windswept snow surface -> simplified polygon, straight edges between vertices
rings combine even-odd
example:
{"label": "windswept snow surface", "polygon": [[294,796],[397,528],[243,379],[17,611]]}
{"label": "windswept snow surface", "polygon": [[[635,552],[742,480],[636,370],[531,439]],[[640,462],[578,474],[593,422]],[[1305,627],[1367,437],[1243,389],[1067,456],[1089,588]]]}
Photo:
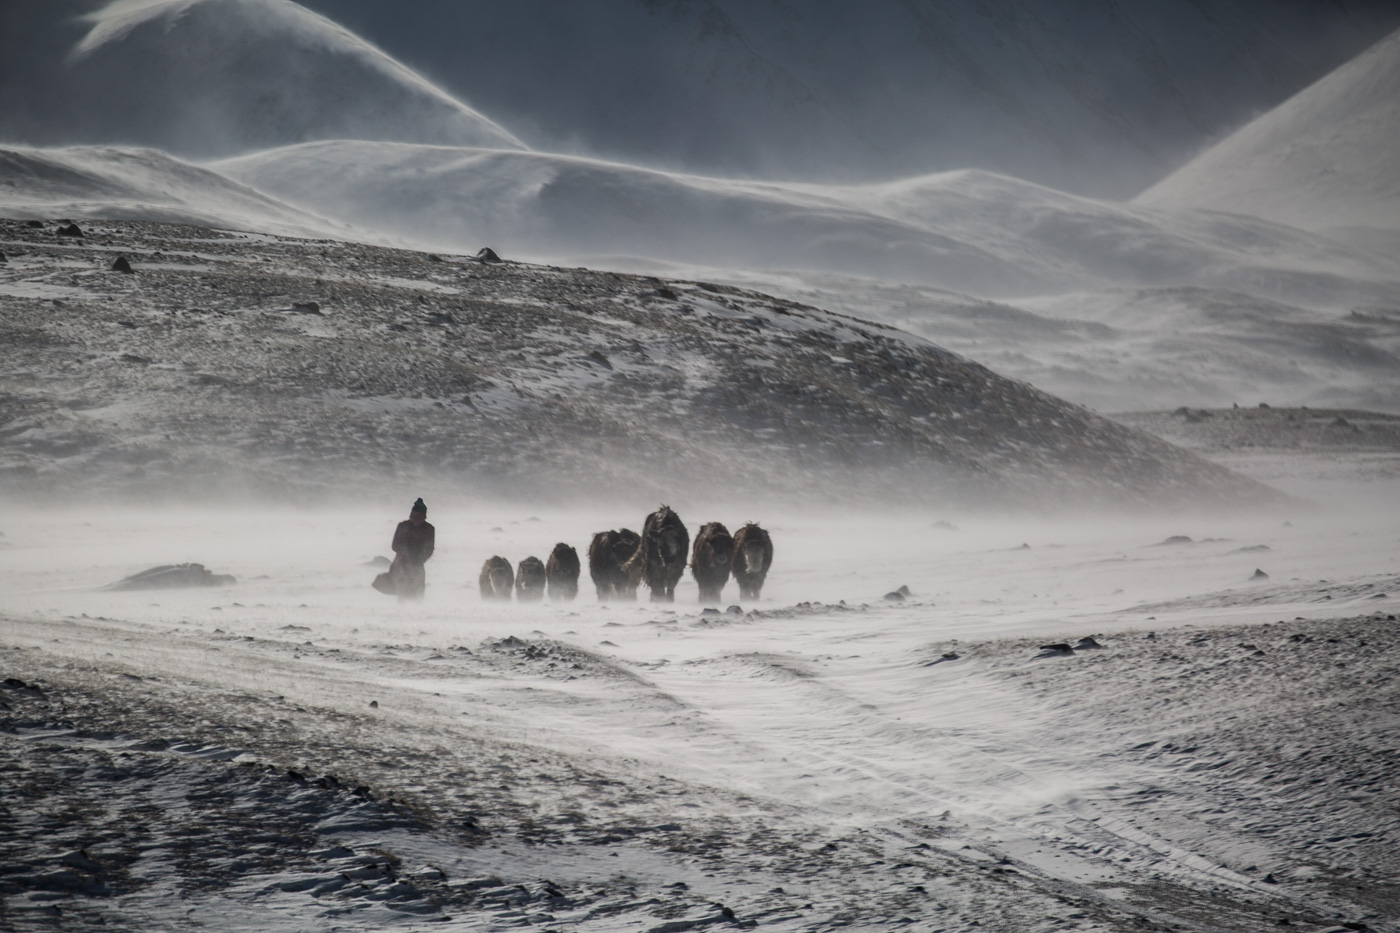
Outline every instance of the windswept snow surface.
{"label": "windswept snow surface", "polygon": [[[475,590],[475,570],[488,555],[543,555],[559,540],[583,547],[594,530],[638,524],[645,509],[526,510],[455,497],[429,500],[439,539],[424,603],[395,604],[368,585],[414,487],[395,488],[401,502],[271,510],[5,509],[0,566],[0,742],[3,747],[0,904],[12,930],[206,926],[224,929],[495,929],[888,928],[1126,931],[1148,928],[1256,933],[1287,920],[1293,929],[1398,931],[1400,826],[1393,774],[1400,543],[1384,503],[1397,493],[1394,474],[1369,486],[1370,508],[1286,509],[1266,516],[1040,523],[910,509],[845,517],[822,509],[735,509],[716,497],[682,512],[685,522],[761,520],[773,533],[777,558],[761,601],[706,614],[687,576],[673,604],[597,604],[587,580],[576,603],[483,604]],[[239,580],[227,589],[115,594],[100,587],[149,565],[189,559]],[[1088,637],[1103,647],[1048,653],[1040,646]]]}
{"label": "windswept snow surface", "polygon": [[84,146],[56,149],[0,147],[0,178],[4,185],[0,215],[25,219],[51,216],[139,220],[215,225],[265,233],[310,236],[345,232],[345,228],[299,210],[209,170],[155,150]]}
{"label": "windswept snow surface", "polygon": [[1137,197],[1135,203],[1165,207],[1194,207],[1250,214],[1307,229],[1362,227],[1400,230],[1400,160],[1394,157],[1400,145],[1400,32],[1396,32],[1353,60],[1240,129]]}
{"label": "windswept snow surface", "polygon": [[[44,143],[107,143],[146,146],[185,156],[219,156],[313,139],[336,138],[384,139],[516,148],[523,145],[506,130],[343,28],[289,0],[115,0],[85,17],[89,30],[62,60],[31,64],[45,70],[46,87],[18,97],[6,141]],[[45,112],[35,112],[35,98],[45,100]]]}

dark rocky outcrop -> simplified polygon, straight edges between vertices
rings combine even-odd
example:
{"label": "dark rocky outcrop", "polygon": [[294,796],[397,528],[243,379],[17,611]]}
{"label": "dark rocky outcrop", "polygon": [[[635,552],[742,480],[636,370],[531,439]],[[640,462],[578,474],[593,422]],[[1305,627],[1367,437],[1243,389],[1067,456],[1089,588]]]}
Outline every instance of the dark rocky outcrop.
{"label": "dark rocky outcrop", "polygon": [[107,586],[106,590],[136,590],[190,588],[228,585],[237,582],[234,576],[223,574],[214,574],[199,563],[184,563],[171,565],[160,565],[130,576]]}

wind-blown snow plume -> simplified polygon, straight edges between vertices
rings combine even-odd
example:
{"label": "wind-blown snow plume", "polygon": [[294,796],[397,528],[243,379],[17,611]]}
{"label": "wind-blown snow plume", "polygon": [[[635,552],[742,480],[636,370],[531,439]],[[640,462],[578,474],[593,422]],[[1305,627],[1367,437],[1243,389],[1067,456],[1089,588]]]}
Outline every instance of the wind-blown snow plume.
{"label": "wind-blown snow plume", "polygon": [[390,139],[519,149],[522,145],[512,134],[343,28],[287,0],[117,0],[85,18],[92,28],[49,78],[62,89],[44,126],[29,132],[35,142],[113,142],[156,147],[180,155],[217,156],[312,139],[335,138]]}

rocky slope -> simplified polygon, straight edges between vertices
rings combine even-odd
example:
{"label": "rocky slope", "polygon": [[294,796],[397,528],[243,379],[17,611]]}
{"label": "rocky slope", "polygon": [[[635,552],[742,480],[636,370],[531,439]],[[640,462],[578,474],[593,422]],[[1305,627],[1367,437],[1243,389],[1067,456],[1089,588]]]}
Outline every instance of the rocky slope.
{"label": "rocky slope", "polygon": [[[395,478],[526,497],[699,495],[866,501],[890,498],[1010,504],[1091,502],[1101,505],[1261,501],[1273,495],[1252,482],[899,331],[733,287],[562,268],[490,263],[325,240],[298,240],[141,223],[89,223],[82,237],[58,235],[55,225],[7,221],[0,230],[5,395],[0,420],[5,483],[20,490],[182,492],[343,493]],[[129,259],[131,275],[111,270],[118,255]]]}

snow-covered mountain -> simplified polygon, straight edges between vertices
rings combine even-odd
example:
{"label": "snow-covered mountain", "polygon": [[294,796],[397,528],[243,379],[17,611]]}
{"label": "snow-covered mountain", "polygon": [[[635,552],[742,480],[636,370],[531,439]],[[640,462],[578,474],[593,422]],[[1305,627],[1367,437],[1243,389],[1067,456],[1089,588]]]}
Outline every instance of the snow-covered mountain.
{"label": "snow-covered mountain", "polygon": [[1308,229],[1367,227],[1400,230],[1400,65],[1400,31],[1396,33],[1222,141],[1140,195],[1135,203],[1171,207],[1190,206],[1250,214]]}
{"label": "snow-covered mountain", "polygon": [[546,258],[620,256],[743,270],[799,269],[917,282],[988,296],[1034,295],[1108,286],[1191,284],[1258,290],[1268,294],[1332,291],[1342,300],[1371,301],[1400,275],[1397,265],[1297,229],[1254,219],[1199,212],[1164,212],[1078,197],[1012,178],[975,171],[951,172],[880,185],[838,186],[737,181],[647,170],[623,164],[537,153],[327,140],[210,163],[210,168],[309,211],[366,229],[388,231],[418,244],[462,250],[487,242],[518,255]]}
{"label": "snow-covered mountain", "polygon": [[1099,196],[1130,197],[1254,114],[1275,105],[1400,25],[1400,8],[1383,0],[1353,0],[1347,3],[1244,0],[1074,3],[1031,0],[609,0],[573,4],[541,0],[421,0],[400,6],[371,0],[306,0],[308,4],[471,100],[542,150],[576,152],[707,175],[864,181],[975,167]]}
{"label": "snow-covered mountain", "polygon": [[48,18],[11,12],[32,35],[26,36],[35,48],[63,51],[57,60],[12,61],[0,92],[6,115],[0,118],[0,139],[36,144],[109,143],[150,147],[185,156],[217,156],[314,139],[343,138],[406,140],[429,143],[518,148],[522,144],[503,128],[340,26],[288,0],[116,0],[73,20],[58,14],[74,5],[56,4]]}
{"label": "snow-covered mountain", "polygon": [[[8,260],[0,269],[6,371],[0,413],[4,478],[24,490],[150,491],[178,494],[346,495],[393,480],[521,498],[765,501],[932,501],[963,504],[1141,506],[1271,501],[1269,490],[1149,436],[1135,432],[892,328],[725,286],[571,269],[489,264],[327,240],[284,240],[203,230],[117,223],[90,224],[81,239],[10,220],[0,230]],[[130,260],[132,275],[110,270],[118,254]]]}

